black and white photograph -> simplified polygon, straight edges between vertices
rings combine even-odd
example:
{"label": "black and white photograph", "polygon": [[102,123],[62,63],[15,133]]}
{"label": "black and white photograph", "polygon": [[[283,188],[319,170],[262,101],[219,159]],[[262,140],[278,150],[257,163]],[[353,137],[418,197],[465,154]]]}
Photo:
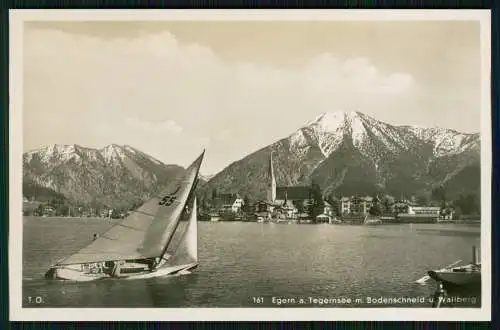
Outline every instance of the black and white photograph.
{"label": "black and white photograph", "polygon": [[491,211],[490,11],[346,10],[302,11],[248,10],[165,10],[143,11],[11,10],[10,207],[9,261],[11,318],[22,320],[250,320],[254,319],[391,320],[488,320],[491,316],[490,235]]}

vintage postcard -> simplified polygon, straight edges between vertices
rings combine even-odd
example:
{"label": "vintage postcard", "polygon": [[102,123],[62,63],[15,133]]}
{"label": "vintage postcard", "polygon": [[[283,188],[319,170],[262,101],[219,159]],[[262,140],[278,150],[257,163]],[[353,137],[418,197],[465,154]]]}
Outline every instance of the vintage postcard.
{"label": "vintage postcard", "polygon": [[10,15],[10,206],[9,268],[11,320],[489,320],[491,315],[490,238],[491,145],[490,110],[490,11],[452,10],[448,11],[250,10],[181,11],[175,10],[13,10]]}

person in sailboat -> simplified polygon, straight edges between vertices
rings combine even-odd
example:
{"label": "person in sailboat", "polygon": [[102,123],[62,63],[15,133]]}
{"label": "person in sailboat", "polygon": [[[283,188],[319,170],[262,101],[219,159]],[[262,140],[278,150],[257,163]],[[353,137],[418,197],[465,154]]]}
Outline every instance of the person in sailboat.
{"label": "person in sailboat", "polygon": [[145,263],[146,262],[149,269],[149,271],[153,271],[158,265],[160,260],[160,258],[149,258],[145,259]]}
{"label": "person in sailboat", "polygon": [[158,257],[154,258],[154,267],[152,268],[155,268],[165,263],[170,259],[170,255],[167,253],[166,253],[162,256],[164,257]]}
{"label": "person in sailboat", "polygon": [[113,267],[111,274],[111,277],[116,277],[116,278],[120,277],[121,273],[121,261],[115,261]]}

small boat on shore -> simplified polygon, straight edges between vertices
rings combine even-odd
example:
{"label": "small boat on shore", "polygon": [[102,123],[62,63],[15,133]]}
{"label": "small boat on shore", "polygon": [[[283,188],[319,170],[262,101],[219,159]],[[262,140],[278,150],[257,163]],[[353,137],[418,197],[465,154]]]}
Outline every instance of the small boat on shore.
{"label": "small boat on shore", "polygon": [[366,216],[364,220],[364,225],[377,225],[382,224],[382,219],[381,221],[380,217],[376,217]]}
{"label": "small boat on shore", "polygon": [[449,285],[463,286],[467,285],[479,285],[481,282],[481,264],[479,263],[477,264],[471,264],[445,269],[428,271],[428,275],[437,282],[442,282]]}
{"label": "small boat on shore", "polygon": [[473,261],[469,264],[460,266],[448,267],[441,269],[428,271],[428,276],[438,282],[442,283],[446,285],[463,286],[475,286],[480,285],[481,281],[481,264],[478,260],[478,249],[473,245]]}

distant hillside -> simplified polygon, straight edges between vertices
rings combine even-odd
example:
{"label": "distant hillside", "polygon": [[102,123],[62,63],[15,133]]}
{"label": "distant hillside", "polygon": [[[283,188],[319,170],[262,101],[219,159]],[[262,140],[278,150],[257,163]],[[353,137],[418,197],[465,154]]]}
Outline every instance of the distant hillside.
{"label": "distant hillside", "polygon": [[168,165],[130,146],[109,145],[101,149],[95,149],[87,148],[76,145],[52,145],[25,153],[23,157],[23,195],[41,201],[45,201],[54,198],[63,198],[72,204],[108,206],[115,208],[127,208],[135,204],[140,203],[148,198],[156,191],[164,187],[171,178],[185,170],[181,167],[176,165]]}
{"label": "distant hillside", "polygon": [[41,186],[34,182],[23,182],[23,196],[28,197],[30,200],[33,199],[36,201],[45,203],[55,198],[62,200],[67,200],[67,198],[62,194],[56,192],[53,189]]}
{"label": "distant hillside", "polygon": [[[358,112],[335,112],[321,115],[288,136],[245,157],[232,163],[213,177],[201,177],[196,194],[205,201],[210,200],[214,188],[219,193],[238,193],[253,200],[265,199],[268,182],[268,167],[270,154],[274,151],[274,167],[278,186],[319,184],[325,196],[334,195],[374,194],[379,192],[405,198],[421,194],[430,196],[435,189],[442,187],[448,200],[455,199],[462,195],[474,195],[477,201],[480,195],[480,143],[479,134],[468,134],[449,129],[390,125]],[[57,200],[76,205],[97,205],[118,208],[128,208],[141,203],[167,184],[170,179],[180,174],[185,169],[176,165],[168,165],[130,146],[109,145],[101,149],[93,149],[75,145],[52,145],[25,153],[23,157],[23,195],[39,201]]]}

